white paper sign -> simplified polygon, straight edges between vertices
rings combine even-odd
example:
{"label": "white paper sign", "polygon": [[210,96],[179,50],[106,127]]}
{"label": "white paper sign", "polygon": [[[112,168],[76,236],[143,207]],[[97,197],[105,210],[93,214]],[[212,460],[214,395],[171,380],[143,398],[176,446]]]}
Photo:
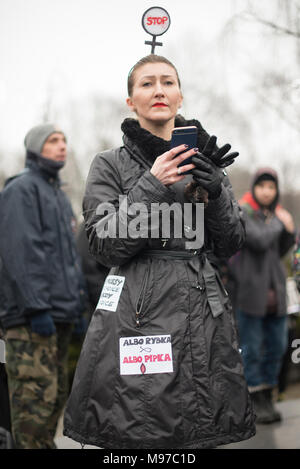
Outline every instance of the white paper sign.
{"label": "white paper sign", "polygon": [[5,342],[2,340],[0,340],[0,363],[6,363],[5,356]]}
{"label": "white paper sign", "polygon": [[120,357],[120,375],[136,375],[143,374],[166,373],[173,372],[172,346],[171,341],[171,335],[158,335],[154,336],[123,337],[119,339]]}
{"label": "white paper sign", "polygon": [[101,293],[97,307],[97,309],[101,309],[111,311],[116,311],[124,284],[125,280],[125,277],[113,275],[109,275],[106,279],[103,287]]}
{"label": "white paper sign", "polygon": [[292,314],[299,313],[300,311],[300,295],[297,288],[296,283],[293,277],[288,277],[286,283],[287,306],[287,312],[288,314]]}

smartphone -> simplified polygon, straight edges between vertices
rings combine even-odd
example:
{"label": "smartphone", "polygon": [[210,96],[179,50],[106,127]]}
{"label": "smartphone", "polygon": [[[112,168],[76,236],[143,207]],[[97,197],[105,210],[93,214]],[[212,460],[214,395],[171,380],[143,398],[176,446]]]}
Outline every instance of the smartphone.
{"label": "smartphone", "polygon": [[[197,147],[198,135],[198,130],[196,126],[187,126],[185,127],[177,127],[172,130],[171,147],[172,148],[176,147],[180,145],[185,144],[189,147],[183,151],[187,151],[190,149]],[[178,167],[186,165],[192,163],[191,157],[185,160],[178,165]],[[184,175],[189,174],[192,170],[181,173]],[[177,157],[180,154],[184,152],[182,152],[175,156]]]}

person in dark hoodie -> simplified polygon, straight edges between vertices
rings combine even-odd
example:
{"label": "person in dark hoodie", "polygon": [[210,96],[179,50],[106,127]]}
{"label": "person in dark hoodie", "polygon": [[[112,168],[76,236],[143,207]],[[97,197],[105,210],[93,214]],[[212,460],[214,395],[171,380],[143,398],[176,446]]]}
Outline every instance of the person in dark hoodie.
{"label": "person in dark hoodie", "polygon": [[17,449],[47,449],[56,448],[53,440],[58,419],[67,396],[67,351],[75,319],[81,315],[80,287],[82,275],[75,246],[75,220],[70,203],[60,186],[59,171],[65,164],[67,153],[66,139],[64,133],[51,124],[44,124],[32,128],[25,137],[26,157],[25,169],[18,175],[8,180],[1,194],[0,205],[0,253],[3,263],[2,277],[4,282],[3,288],[6,299],[6,307],[1,311],[0,320],[6,332],[7,370],[10,399],[12,431]]}
{"label": "person in dark hoodie", "polygon": [[251,190],[245,194],[240,201],[244,214],[246,226],[246,240],[242,250],[231,259],[229,265],[234,274],[236,291],[235,296],[235,305],[246,378],[257,416],[257,423],[270,423],[281,420],[281,416],[274,406],[272,399],[272,391],[277,385],[282,360],[287,346],[286,299],[286,281],[284,269],[280,259],[295,243],[295,227],[292,217],[279,203],[279,187],[277,173],[271,168],[260,168],[254,175]]}

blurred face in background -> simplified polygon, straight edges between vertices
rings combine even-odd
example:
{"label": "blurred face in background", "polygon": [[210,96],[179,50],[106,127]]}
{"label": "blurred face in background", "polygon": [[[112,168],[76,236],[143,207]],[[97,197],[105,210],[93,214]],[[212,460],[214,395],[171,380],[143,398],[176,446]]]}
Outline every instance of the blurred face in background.
{"label": "blurred face in background", "polygon": [[59,132],[55,132],[48,137],[43,146],[41,154],[44,157],[50,159],[54,161],[65,161],[67,156],[67,147],[65,135]]}
{"label": "blurred face in background", "polygon": [[277,194],[277,190],[276,183],[272,180],[263,180],[265,181],[261,181],[254,186],[254,194],[256,199],[261,206],[265,206],[266,207],[270,205],[274,200]]}

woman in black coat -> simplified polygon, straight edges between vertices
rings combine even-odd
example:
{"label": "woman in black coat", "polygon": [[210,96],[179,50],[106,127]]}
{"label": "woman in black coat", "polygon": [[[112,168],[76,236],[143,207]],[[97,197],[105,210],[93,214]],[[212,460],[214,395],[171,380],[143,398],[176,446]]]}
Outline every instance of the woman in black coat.
{"label": "woman in black coat", "polygon": [[[216,152],[215,139],[209,137],[198,121],[186,121],[177,113],[182,101],[179,78],[175,66],[163,57],[151,55],[137,62],[129,75],[127,104],[139,120],[127,119],[123,122],[124,146],[95,156],[89,173],[83,205],[85,221],[91,251],[99,262],[110,269],[84,343],[64,418],[64,434],[82,443],[108,448],[207,448],[248,438],[255,434],[254,420],[238,346],[232,311],[228,296],[210,259],[230,256],[241,247],[245,234],[240,210],[234,199],[227,177],[214,163],[222,154]],[[189,225],[185,222],[182,236],[175,236],[174,228],[182,213],[174,211],[170,237],[162,232],[164,227],[153,214],[160,203],[165,208],[175,203],[180,208],[191,200],[194,217]],[[171,131],[173,126],[197,125],[198,131],[198,148],[212,158],[205,156],[192,149],[180,155],[183,146],[170,150]],[[201,242],[191,249],[191,236],[196,224],[195,237],[202,230]],[[180,172],[176,166],[191,155],[193,160]],[[198,211],[200,202],[204,202],[204,226]],[[138,225],[143,228],[138,237],[134,228]],[[183,171],[192,170],[194,174],[182,175]],[[141,210],[137,217],[136,207]]]}

